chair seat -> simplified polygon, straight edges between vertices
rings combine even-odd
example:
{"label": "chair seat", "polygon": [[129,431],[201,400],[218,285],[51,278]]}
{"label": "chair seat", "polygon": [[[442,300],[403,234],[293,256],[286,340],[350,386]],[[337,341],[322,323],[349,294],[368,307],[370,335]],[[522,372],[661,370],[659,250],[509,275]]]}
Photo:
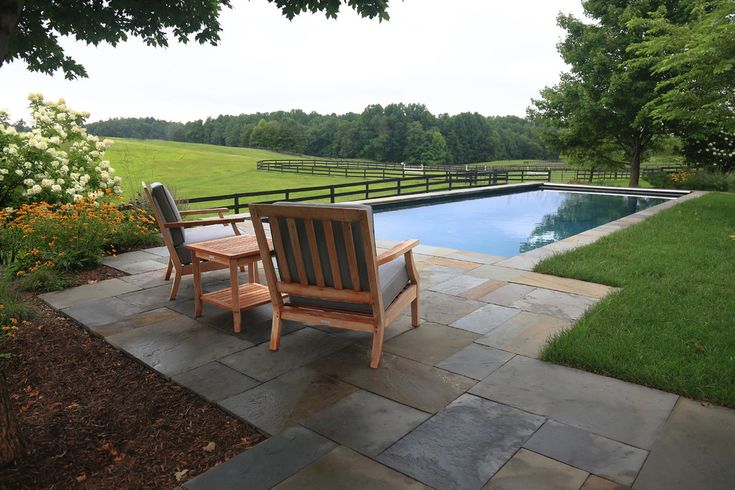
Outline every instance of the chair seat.
{"label": "chair seat", "polygon": [[181,244],[175,247],[182,264],[187,264],[191,263],[191,252],[186,248],[186,244],[218,239],[222,238],[231,237],[235,235],[231,226],[225,226],[217,224],[191,228],[186,229],[185,241]]}
{"label": "chair seat", "polygon": [[[409,277],[404,257],[400,257],[392,261],[382,265],[378,268],[380,288],[384,308],[387,308],[406,286],[409,282]],[[315,307],[356,312],[371,313],[372,311],[371,305],[340,302],[310,298],[291,296],[289,303]]]}

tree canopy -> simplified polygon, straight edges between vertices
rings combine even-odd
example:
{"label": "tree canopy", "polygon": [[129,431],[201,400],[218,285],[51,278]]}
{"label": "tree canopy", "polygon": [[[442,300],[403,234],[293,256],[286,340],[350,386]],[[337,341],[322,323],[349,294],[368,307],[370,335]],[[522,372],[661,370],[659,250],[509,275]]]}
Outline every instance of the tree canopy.
{"label": "tree canopy", "polygon": [[325,115],[297,110],[237,115],[225,115],[184,123],[177,123],[148,118],[117,118],[88,124],[87,128],[91,134],[148,139],[161,139],[232,146],[257,147],[308,155],[338,158],[362,158],[390,162],[410,162],[434,164],[483,162],[504,159],[552,159],[558,156],[548,151],[538,135],[537,124],[516,116],[488,117],[475,113],[434,116],[423,104],[390,104],[384,107],[376,104],[366,107],[362,113],[333,114]]}
{"label": "tree canopy", "polygon": [[[83,66],[65,53],[59,42],[59,36],[69,36],[92,45],[108,43],[114,46],[132,37],[138,37],[151,46],[167,46],[170,38],[186,44],[190,39],[202,44],[217,44],[221,27],[218,19],[222,8],[231,8],[231,0],[182,0],[162,2],[158,1],[92,0],[61,1],[49,0],[0,0],[0,68],[6,62],[21,60],[26,61],[29,70],[51,74],[60,69],[68,79],[88,76]],[[290,19],[303,12],[324,12],[327,17],[336,17],[342,5],[346,5],[364,17],[388,20],[388,0],[268,0],[279,8],[284,16]]]}

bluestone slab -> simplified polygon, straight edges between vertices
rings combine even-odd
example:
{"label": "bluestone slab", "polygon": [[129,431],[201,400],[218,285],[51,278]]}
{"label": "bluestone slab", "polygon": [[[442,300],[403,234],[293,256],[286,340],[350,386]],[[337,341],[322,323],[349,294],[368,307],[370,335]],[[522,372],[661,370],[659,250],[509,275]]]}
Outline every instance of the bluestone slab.
{"label": "bluestone slab", "polygon": [[422,291],[420,298],[420,314],[421,318],[430,319],[433,323],[449,324],[461,318],[484,305],[482,302],[435,292],[426,290],[428,291]]}
{"label": "bluestone slab", "polygon": [[495,475],[484,487],[489,490],[560,490],[579,489],[587,477],[589,473],[525,449],[520,449]]}
{"label": "bluestone slab", "polygon": [[185,483],[184,488],[191,490],[247,489],[252,490],[269,489],[319,458],[336,447],[335,443],[305,428],[297,426],[289,429],[240,454]]}
{"label": "bluestone slab", "polygon": [[313,415],[301,424],[337,442],[368,456],[374,457],[398,440],[428,418],[429,414],[363,390],[359,390],[345,397],[333,405]]}
{"label": "bluestone slab", "polygon": [[267,381],[298,367],[337,350],[349,344],[349,339],[345,339],[311,328],[305,328],[289,334],[282,336],[279,350],[274,352],[269,350],[268,343],[260,344],[250,349],[222,358],[221,362],[259,381]]}
{"label": "bluestone slab", "polygon": [[268,433],[275,434],[290,426],[297,424],[306,418],[338,401],[356,390],[356,388],[337,379],[307,368],[301,368],[287,373],[260,386],[221,401],[220,405],[232,413],[242,418]]}
{"label": "bluestone slab", "polygon": [[688,399],[680,398],[671,417],[664,427],[661,437],[657,440],[634,486],[637,489],[707,489],[718,490],[732,489],[735,484],[735,410],[714,406],[706,406],[699,402]]}
{"label": "bluestone slab", "polygon": [[51,306],[57,309],[64,309],[77,304],[84,303],[105,298],[109,298],[129,292],[138,290],[142,288],[116,278],[96,282],[93,284],[87,284],[63,290],[64,291],[53,292],[40,295],[41,299]]}
{"label": "bluestone slab", "polygon": [[423,323],[420,327],[405,333],[389,341],[384,343],[384,351],[421,362],[427,363],[432,365],[445,359],[476,340],[480,335],[467,331],[433,323]]}
{"label": "bluestone slab", "polygon": [[657,438],[677,399],[675,395],[574,369],[555,365],[520,356],[516,356],[503,366],[471,389],[471,393],[534,413],[542,415],[636,447],[649,449]]}
{"label": "bluestone slab", "polygon": [[392,446],[378,457],[379,461],[435,488],[480,488],[520,447],[541,425],[545,419],[507,406],[494,403],[465,393],[439,413]]}
{"label": "bluestone slab", "polygon": [[478,380],[482,380],[500,367],[513,357],[512,353],[486,346],[473,343],[449,357],[445,360],[437,364],[437,367]]}
{"label": "bluestone slab", "polygon": [[176,318],[179,314],[167,308],[160,308],[152,310],[145,311],[112,323],[97,326],[93,325],[88,325],[89,328],[98,334],[105,337],[128,331],[145,326]]}
{"label": "bluestone slab", "polygon": [[280,490],[292,489],[297,490],[309,489],[330,490],[342,490],[346,489],[355,490],[393,489],[397,490],[408,489],[426,489],[427,487],[383,465],[342,446],[334,449],[280,484],[273,488]]}
{"label": "bluestone slab", "polygon": [[580,318],[589,307],[595,304],[597,300],[589,297],[547,289],[537,288],[526,295],[522,298],[513,302],[510,306],[526,311],[554,316],[568,322],[572,322]]}
{"label": "bluestone slab", "polygon": [[466,330],[480,334],[486,334],[514,316],[520,313],[520,309],[510,308],[491,304],[487,304],[482,307],[459,319],[449,325],[453,327]]}
{"label": "bluestone slab", "polygon": [[633,483],[649,452],[567,425],[552,421],[547,421],[541,429],[533,435],[530,440],[526,442],[525,447],[538,453],[617,482],[628,485]]}
{"label": "bluestone slab", "polygon": [[529,357],[537,357],[541,348],[545,346],[549,338],[568,327],[569,323],[555,317],[523,311],[497,327],[475,342]]}
{"label": "bluestone slab", "polygon": [[260,384],[259,382],[215,361],[213,361],[193,369],[174,376],[172,380],[193,391],[199,395],[210,401],[218,401],[231,396],[241,393]]}
{"label": "bluestone slab", "polygon": [[122,320],[154,308],[152,307],[131,304],[115,297],[111,297],[77,304],[64,309],[63,312],[88,327],[92,328],[108,324]]}
{"label": "bluestone slab", "polygon": [[372,392],[429,413],[436,413],[457,397],[475,384],[474,380],[420,363],[384,352],[381,368],[377,369],[369,368],[369,351],[357,346],[351,346],[311,364],[314,368]]}

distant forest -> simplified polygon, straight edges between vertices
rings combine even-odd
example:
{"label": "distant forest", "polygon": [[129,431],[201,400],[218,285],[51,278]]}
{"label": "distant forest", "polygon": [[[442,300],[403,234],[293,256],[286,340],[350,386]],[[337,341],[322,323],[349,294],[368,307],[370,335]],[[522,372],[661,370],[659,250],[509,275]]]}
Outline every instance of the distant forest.
{"label": "distant forest", "polygon": [[370,105],[360,114],[353,113],[324,115],[297,110],[250,114],[226,115],[183,123],[165,121],[152,118],[116,118],[87,124],[88,131],[94,135],[146,139],[158,139],[230,146],[263,148],[292,153],[334,158],[360,158],[386,162],[396,162],[442,164],[459,164],[510,159],[554,159],[558,156],[547,149],[538,135],[536,123],[523,118],[512,116],[488,117],[475,113],[433,116],[422,104],[391,104],[386,106]]}

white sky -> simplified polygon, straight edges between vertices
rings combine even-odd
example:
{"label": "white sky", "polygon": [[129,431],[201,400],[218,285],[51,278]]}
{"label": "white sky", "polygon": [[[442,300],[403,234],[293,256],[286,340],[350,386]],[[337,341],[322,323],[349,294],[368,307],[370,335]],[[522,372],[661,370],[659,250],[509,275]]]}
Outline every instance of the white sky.
{"label": "white sky", "polygon": [[388,23],[361,18],[346,6],[337,20],[326,20],[323,14],[304,14],[289,22],[274,5],[262,0],[234,0],[234,8],[221,13],[221,42],[217,47],[172,43],[168,49],[147,47],[136,39],[115,47],[94,47],[67,39],[63,44],[70,55],[87,68],[89,78],[66,82],[60,73],[52,77],[27,71],[22,61],[0,67],[0,107],[10,111],[11,120],[26,116],[27,93],[42,92],[48,100],[64,97],[71,108],[91,112],[91,121],[113,117],[151,116],[169,120],[186,121],[210,116],[296,109],[326,113],[361,112],[368,104],[424,103],[433,114],[471,111],[487,115],[525,115],[526,108],[544,86],[555,84],[565,67],[555,48],[563,33],[556,25],[556,15],[560,12],[582,15],[581,0],[390,0]]}

